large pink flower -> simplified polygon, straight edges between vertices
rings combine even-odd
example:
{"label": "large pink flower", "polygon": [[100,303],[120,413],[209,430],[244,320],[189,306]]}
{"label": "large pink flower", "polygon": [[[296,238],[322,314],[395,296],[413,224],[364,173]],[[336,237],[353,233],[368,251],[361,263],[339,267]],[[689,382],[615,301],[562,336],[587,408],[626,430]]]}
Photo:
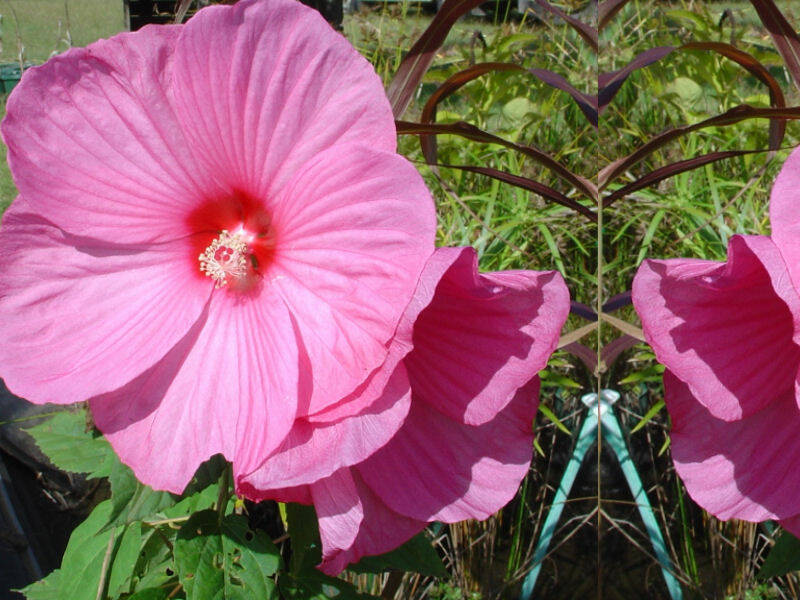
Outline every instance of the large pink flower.
{"label": "large pink flower", "polygon": [[[367,377],[386,363],[393,336],[433,247],[435,223],[432,200],[415,168],[395,153],[395,125],[380,80],[366,61],[314,11],[290,0],[243,0],[234,6],[206,8],[183,26],[150,27],[67,52],[27,72],[9,99],[2,131],[19,196],[5,214],[0,237],[0,373],[12,391],[34,402],[71,403],[88,399],[98,426],[142,482],[180,493],[201,461],[218,452],[232,460],[236,474],[250,473],[281,445],[298,420],[341,419],[364,408],[350,405]],[[383,441],[401,426],[408,399],[400,393],[391,407],[383,395],[373,410],[393,417],[380,426]],[[386,385],[395,390],[404,375],[400,373]]]}
{"label": "large pink flower", "polygon": [[[345,403],[297,421],[281,448],[257,470],[239,479],[240,490],[247,496],[315,504],[323,546],[322,570],[335,574],[359,557],[389,551],[434,521],[452,522],[470,518],[487,518],[510,500],[528,469],[532,447],[532,426],[538,403],[538,373],[555,347],[569,309],[569,294],[561,277],[554,272],[511,271],[478,275],[476,254],[469,248],[439,248],[423,271],[414,299],[405,311],[383,366]],[[390,440],[386,434],[398,412],[406,419]],[[351,408],[364,407],[353,415]]]}
{"label": "large pink flower", "polygon": [[800,217],[800,150],[788,158],[773,188],[770,208],[773,236],[734,236],[729,243],[727,263],[686,259],[647,260],[638,271],[633,286],[633,302],[643,324],[644,332],[659,361],[668,367],[664,379],[666,401],[672,420],[671,446],[675,465],[691,496],[707,510],[722,519],[736,518],[754,521],[776,519],[800,535],[800,435],[800,394],[798,386],[800,367]]}

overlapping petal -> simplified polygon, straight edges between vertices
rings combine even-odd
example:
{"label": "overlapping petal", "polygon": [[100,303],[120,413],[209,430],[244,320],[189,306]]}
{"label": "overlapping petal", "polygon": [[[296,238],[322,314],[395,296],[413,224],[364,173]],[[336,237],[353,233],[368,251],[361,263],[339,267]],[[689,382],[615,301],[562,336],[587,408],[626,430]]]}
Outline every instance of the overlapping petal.
{"label": "overlapping petal", "polygon": [[471,426],[450,418],[424,402],[412,402],[412,408],[403,426],[390,442],[356,468],[366,483],[385,504],[394,511],[416,520],[453,522],[470,518],[484,519],[498,510],[512,498],[528,469],[532,454],[533,422],[538,404],[538,377],[518,391],[511,402],[490,421],[480,426]]}
{"label": "overlapping petal", "polygon": [[800,149],[795,149],[787,159],[775,181],[771,192],[769,209],[772,232],[771,236],[785,260],[787,269],[795,288],[800,290],[800,218],[797,207],[800,202]]}
{"label": "overlapping petal", "polygon": [[664,379],[666,403],[672,419],[671,446],[676,469],[693,499],[710,512],[722,519],[738,518],[753,521],[772,519],[793,519],[800,513],[800,502],[796,491],[800,488],[800,471],[797,467],[800,457],[800,411],[795,401],[793,390],[787,390],[763,409],[733,422],[724,421],[711,414],[692,393],[689,387],[667,370]]}
{"label": "overlapping petal", "polygon": [[[242,0],[233,7],[210,7],[194,16],[183,29],[175,51],[174,98],[180,110],[180,118],[202,168],[231,177],[230,183],[260,197],[272,198],[307,161],[333,145],[348,141],[364,143],[379,151],[395,151],[396,137],[392,115],[381,81],[367,61],[315,11],[290,0]],[[336,164],[344,165],[350,158],[342,154]]]}
{"label": "overlapping petal", "polygon": [[266,459],[289,432],[295,417],[299,397],[303,402],[310,389],[307,373],[299,369],[297,331],[287,308],[276,294],[265,294],[256,302],[240,302],[236,296],[216,292],[197,326],[158,364],[122,388],[89,401],[96,422],[124,463],[130,465],[139,479],[158,489],[181,492],[200,463],[218,452],[233,462],[235,475],[249,472]]}
{"label": "overlapping petal", "polygon": [[444,248],[437,251],[436,260],[450,263],[437,285],[433,300],[420,314],[414,326],[413,350],[405,360],[416,399],[426,402],[450,418],[467,424],[478,425],[490,421],[535,374],[544,367],[556,344],[569,310],[569,293],[560,275],[554,272],[510,271],[482,274],[478,273],[477,253],[471,248]]}
{"label": "overlapping petal", "polygon": [[785,264],[776,246],[769,238],[758,236],[733,236],[729,245],[727,263],[688,259],[648,260],[640,267],[633,284],[633,303],[642,321],[645,335],[660,361],[689,386],[696,398],[717,418],[730,421],[755,414],[792,389],[800,360],[797,326],[800,321],[800,300],[788,277]]}
{"label": "overlapping petal", "polygon": [[389,343],[410,300],[425,262],[433,250],[435,219],[431,198],[418,172],[402,157],[353,144],[345,144],[320,153],[301,170],[276,199],[272,209],[274,226],[279,240],[275,262],[269,274],[269,284],[279,292],[297,320],[314,379],[310,406],[300,406],[301,415],[316,413],[337,402],[356,389],[387,357]]}
{"label": "overlapping petal", "polygon": [[[280,450],[255,472],[240,479],[240,492],[255,498],[291,498],[313,502],[317,508],[323,542],[323,570],[334,574],[362,556],[385,552],[404,542],[433,520],[452,522],[469,518],[487,518],[510,500],[527,471],[532,451],[532,426],[538,403],[539,382],[536,374],[554,348],[569,309],[568,293],[561,277],[553,273],[518,272],[478,274],[475,252],[470,248],[442,248],[429,259],[390,346],[389,359],[369,380],[372,387],[386,379],[386,371],[402,372],[420,369],[421,375],[411,378],[412,406],[398,432],[357,461],[340,462],[324,454],[322,440],[336,448],[335,433],[346,439],[356,424],[363,431],[377,415],[371,415],[361,398],[351,398],[364,413],[349,417],[344,406],[336,405],[306,420],[291,436],[300,444],[281,457]],[[314,454],[324,470],[300,458],[304,450]],[[450,337],[450,352],[436,352],[441,336]],[[387,401],[385,395],[371,401],[374,411]],[[468,382],[454,385],[460,371]],[[323,418],[326,413],[340,415],[341,420]],[[364,391],[364,398],[373,398],[374,389]]]}
{"label": "overlapping petal", "polygon": [[314,423],[302,418],[296,420],[291,431],[274,454],[253,472],[239,478],[239,482],[246,495],[248,490],[265,490],[309,484],[330,476],[336,471],[344,467],[359,463],[388,442],[404,422],[410,408],[411,391],[405,369],[401,363],[393,372],[389,380],[383,387],[377,400],[357,415],[342,418],[334,422]]}
{"label": "overlapping petal", "polygon": [[3,378],[13,392],[34,402],[73,403],[119,388],[160,360],[190,329],[200,316],[210,295],[209,286],[199,284],[181,257],[181,244],[137,245],[113,244],[67,233],[33,211],[29,203],[20,196],[4,214],[0,241],[0,329],[3,333],[0,354]]}
{"label": "overlapping petal", "polygon": [[[327,480],[309,486],[318,515],[322,507],[324,518],[320,517],[320,530],[323,547],[322,563],[318,567],[324,572],[331,575],[339,574],[349,563],[354,563],[364,556],[383,554],[399,546],[424,529],[427,523],[407,517],[393,511],[365,485],[357,470],[343,469]],[[348,509],[335,508],[339,505]]]}

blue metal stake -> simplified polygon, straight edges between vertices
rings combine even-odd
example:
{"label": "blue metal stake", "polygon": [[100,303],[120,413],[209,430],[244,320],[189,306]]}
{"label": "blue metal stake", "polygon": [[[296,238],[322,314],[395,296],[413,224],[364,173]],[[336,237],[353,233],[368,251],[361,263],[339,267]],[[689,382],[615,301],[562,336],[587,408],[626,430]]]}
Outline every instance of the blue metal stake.
{"label": "blue metal stake", "polygon": [[620,394],[614,390],[602,390],[599,403],[596,392],[582,396],[581,400],[589,409],[579,434],[573,454],[565,470],[544,525],[533,556],[533,567],[524,580],[520,600],[531,600],[537,578],[568,496],[588,449],[594,444],[597,437],[598,424],[602,424],[604,439],[616,454],[652,544],[669,592],[672,600],[682,600],[682,593],[679,583],[672,572],[672,565],[661,532],[638,473],[629,453],[617,419],[611,407],[619,399]]}

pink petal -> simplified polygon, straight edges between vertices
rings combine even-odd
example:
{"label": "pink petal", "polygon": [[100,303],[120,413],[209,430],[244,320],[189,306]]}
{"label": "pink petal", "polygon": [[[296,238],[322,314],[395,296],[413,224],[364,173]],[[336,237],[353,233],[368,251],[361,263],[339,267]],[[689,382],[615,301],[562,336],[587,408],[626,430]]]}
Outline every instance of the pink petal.
{"label": "pink petal", "polygon": [[498,510],[513,498],[531,460],[533,436],[532,425],[538,404],[539,381],[537,377],[520,390],[511,402],[488,423],[478,426],[470,426],[451,419],[424,402],[412,402],[412,408],[402,428],[388,444],[356,467],[366,483],[389,508],[410,518],[425,522],[437,520],[451,522],[472,518],[484,519]]}
{"label": "pink petal", "polygon": [[29,203],[19,196],[5,213],[0,231],[0,319],[0,369],[8,387],[15,393],[33,402],[73,403],[120,387],[159,361],[190,329],[198,319],[209,297],[210,285],[199,285],[184,259],[182,243],[172,243],[150,246],[115,244],[66,233],[30,210]]}
{"label": "pink petal", "polygon": [[716,417],[731,421],[755,413],[792,388],[800,360],[800,351],[795,338],[795,324],[800,318],[800,300],[791,285],[781,256],[769,238],[757,236],[734,236],[730,241],[728,263],[686,259],[658,261],[649,260],[642,264],[633,282],[633,303],[642,321],[645,335],[660,361],[689,386],[696,397]]}
{"label": "pink petal", "polygon": [[156,240],[174,240],[186,235],[181,222],[200,194],[217,190],[202,170],[198,171],[166,95],[171,71],[171,56],[179,31],[177,27],[148,27],[134,34],[125,33],[54,57],[45,64],[27,71],[9,100],[2,130],[14,182],[33,210],[71,233],[119,243],[144,243]]}
{"label": "pink petal", "polygon": [[319,567],[326,574],[335,575],[342,571],[348,564],[357,562],[362,556],[383,554],[399,546],[424,529],[426,523],[400,515],[389,508],[365,485],[356,471],[351,469],[342,469],[331,477],[311,486],[314,502],[319,518],[320,531],[323,547],[323,559]]}
{"label": "pink petal", "polygon": [[123,461],[130,466],[141,481],[157,489],[181,492],[200,463],[218,452],[232,461],[235,476],[252,471],[280,444],[290,429],[296,414],[297,399],[308,392],[308,384],[303,373],[298,373],[297,341],[291,318],[278,297],[265,291],[257,301],[246,301],[223,290],[216,291],[203,318],[164,360],[125,387],[89,401],[95,421]]}
{"label": "pink petal", "polygon": [[770,203],[770,217],[772,232],[771,236],[784,258],[789,274],[796,289],[800,289],[800,215],[798,215],[797,207],[800,200],[800,149],[795,149],[788,157],[774,183],[771,194]]}
{"label": "pink petal", "polygon": [[[177,44],[174,81],[175,101],[180,108],[180,118],[203,169],[229,176],[231,184],[259,197],[270,198],[309,160],[334,144],[347,140],[364,143],[377,150],[394,151],[396,142],[393,118],[381,81],[367,61],[315,11],[289,0],[252,1],[244,0],[231,7],[216,6],[205,9],[187,23]],[[342,154],[336,163],[344,164],[354,159]]]}
{"label": "pink petal", "polygon": [[781,526],[792,534],[796,537],[800,538],[800,514],[791,517],[786,519],[782,519],[779,521]]}
{"label": "pink petal", "polygon": [[[386,360],[390,341],[411,297],[425,262],[432,252],[435,223],[432,199],[416,169],[398,155],[374,151],[361,146],[345,145],[322,152],[301,169],[275,200],[274,224],[279,240],[269,285],[276,288],[296,319],[313,374],[314,387],[310,405],[300,407],[301,415],[312,414],[338,402],[364,382],[370,374]],[[342,164],[340,156],[348,156],[348,161]]]}
{"label": "pink petal", "polygon": [[354,482],[349,469],[343,469],[309,487],[312,495],[318,519],[321,540],[323,548],[323,560],[329,555],[332,548],[351,548],[358,534],[360,525],[364,516],[363,508]]}
{"label": "pink petal", "polygon": [[569,293],[560,275],[554,272],[518,271],[478,274],[477,253],[471,248],[448,248],[438,250],[436,256],[451,263],[439,282],[422,278],[420,287],[435,287],[434,299],[420,314],[413,329],[413,350],[405,359],[415,398],[426,402],[452,419],[473,425],[489,422],[511,399],[517,390],[533,378],[544,366],[557,344],[561,330],[569,311]]}
{"label": "pink petal", "polygon": [[433,298],[438,282],[461,252],[448,248],[442,248],[436,250],[429,258],[420,277],[413,297],[406,307],[389,345],[387,357],[384,363],[372,373],[368,379],[353,392],[339,402],[309,416],[308,420],[313,423],[331,423],[350,416],[357,415],[372,405],[382,394],[387,381],[391,377],[401,360],[411,351],[414,326],[420,312],[428,306]]}
{"label": "pink petal", "polygon": [[387,443],[403,423],[410,406],[411,392],[405,370],[401,364],[394,372],[379,398],[360,414],[331,423],[315,423],[302,419],[296,420],[292,429],[277,451],[254,472],[240,478],[241,482],[260,490],[301,485],[315,482],[329,476],[342,467],[358,463]]}
{"label": "pink petal", "polygon": [[737,518],[752,521],[793,517],[800,514],[800,471],[797,467],[800,457],[800,410],[795,401],[793,390],[789,390],[759,411],[736,421],[725,421],[715,417],[692,394],[688,386],[667,370],[664,378],[666,402],[672,419],[671,446],[676,469],[693,499],[708,511],[722,519]]}
{"label": "pink petal", "polygon": [[277,502],[288,503],[296,503],[306,505],[312,505],[313,501],[309,485],[303,485],[290,488],[258,489],[254,487],[240,476],[236,483],[236,493],[241,496],[257,502],[265,500],[273,500]]}

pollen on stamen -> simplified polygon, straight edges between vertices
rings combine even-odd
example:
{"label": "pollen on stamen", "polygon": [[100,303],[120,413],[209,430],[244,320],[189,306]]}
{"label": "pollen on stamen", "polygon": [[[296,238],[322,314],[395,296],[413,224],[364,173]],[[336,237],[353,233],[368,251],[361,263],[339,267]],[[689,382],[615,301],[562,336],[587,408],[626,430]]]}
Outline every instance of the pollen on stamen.
{"label": "pollen on stamen", "polygon": [[215,283],[215,289],[228,285],[230,279],[246,276],[247,272],[248,246],[244,239],[237,233],[232,234],[227,230],[222,230],[219,236],[199,255],[200,269],[204,274],[212,278]]}

